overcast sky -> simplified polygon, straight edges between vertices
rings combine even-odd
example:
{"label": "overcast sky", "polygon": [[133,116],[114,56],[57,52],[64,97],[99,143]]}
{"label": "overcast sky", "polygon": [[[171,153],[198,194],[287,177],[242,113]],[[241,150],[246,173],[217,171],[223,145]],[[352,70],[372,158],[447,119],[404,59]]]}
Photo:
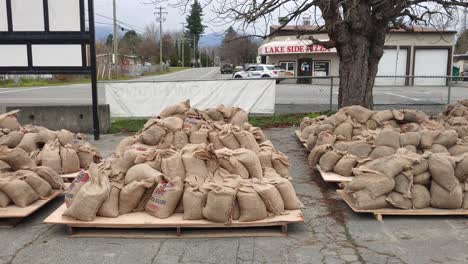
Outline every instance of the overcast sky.
{"label": "overcast sky", "polygon": [[[154,5],[143,4],[143,0],[117,0],[117,19],[121,21],[129,24],[139,30],[144,30],[145,26],[155,21],[155,14],[154,16],[155,9]],[[182,22],[185,22],[187,14],[183,14],[182,11],[176,8],[172,8],[166,5],[166,12],[169,13],[165,15],[166,19],[163,25],[163,29],[173,31],[182,29]],[[95,0],[95,10],[96,14],[95,18],[98,23],[96,24],[111,24],[112,20],[99,16],[99,14],[112,18],[112,0]],[[225,30],[227,26],[219,26],[209,25],[205,33],[207,34],[215,32],[221,32]],[[209,10],[205,9],[205,25],[213,16]]]}

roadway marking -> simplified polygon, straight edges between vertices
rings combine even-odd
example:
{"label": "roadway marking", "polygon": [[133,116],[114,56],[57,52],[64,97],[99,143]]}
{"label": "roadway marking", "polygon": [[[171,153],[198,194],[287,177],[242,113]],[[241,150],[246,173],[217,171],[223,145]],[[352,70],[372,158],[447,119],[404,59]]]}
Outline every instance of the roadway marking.
{"label": "roadway marking", "polygon": [[389,95],[403,98],[412,100],[416,101],[420,101],[422,99],[419,99],[415,98],[402,95],[392,93],[388,92],[385,92],[383,93]]}
{"label": "roadway marking", "polygon": [[[5,91],[0,91],[0,94],[7,93],[22,92],[26,91],[37,90],[50,88],[52,87],[37,87],[33,88],[21,88],[13,90]],[[1,88],[4,89],[10,89],[8,88]]]}
{"label": "roadway marking", "polygon": [[206,74],[198,78],[201,79],[202,79],[207,76],[213,73],[219,69],[215,68]]}

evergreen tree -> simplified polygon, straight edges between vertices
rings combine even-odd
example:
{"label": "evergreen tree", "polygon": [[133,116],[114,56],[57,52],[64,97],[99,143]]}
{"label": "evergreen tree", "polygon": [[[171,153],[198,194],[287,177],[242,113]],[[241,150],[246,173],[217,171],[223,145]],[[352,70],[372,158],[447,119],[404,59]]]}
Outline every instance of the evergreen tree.
{"label": "evergreen tree", "polygon": [[455,53],[458,54],[464,54],[468,53],[468,30],[466,31],[464,31],[459,37],[455,45]]}
{"label": "evergreen tree", "polygon": [[192,52],[195,52],[195,60],[198,61],[198,43],[201,35],[204,33],[205,27],[202,23],[203,12],[200,3],[196,0],[191,6],[191,10],[189,14],[186,19],[187,24],[186,29],[186,35],[187,41],[192,48]]}
{"label": "evergreen tree", "polygon": [[106,42],[106,46],[112,47],[113,45],[113,34],[109,34],[107,37]]}

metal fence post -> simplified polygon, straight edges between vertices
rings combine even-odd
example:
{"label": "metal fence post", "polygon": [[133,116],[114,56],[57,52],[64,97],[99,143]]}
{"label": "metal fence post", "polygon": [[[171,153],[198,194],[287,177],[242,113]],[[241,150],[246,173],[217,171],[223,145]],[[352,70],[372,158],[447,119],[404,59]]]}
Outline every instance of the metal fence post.
{"label": "metal fence post", "polygon": [[331,77],[330,90],[329,106],[329,111],[332,112],[333,108],[333,91],[334,85],[333,83],[334,79],[335,78]]}
{"label": "metal fence post", "polygon": [[451,102],[451,93],[452,83],[452,79],[450,76],[448,79],[448,97],[447,104],[450,104]]}

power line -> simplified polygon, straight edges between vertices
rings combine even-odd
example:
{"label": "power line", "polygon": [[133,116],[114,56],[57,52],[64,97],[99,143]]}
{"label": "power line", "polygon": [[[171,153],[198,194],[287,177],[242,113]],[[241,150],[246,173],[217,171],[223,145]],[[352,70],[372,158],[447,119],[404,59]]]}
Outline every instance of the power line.
{"label": "power line", "polygon": [[[121,20],[116,19],[116,21],[125,26],[136,31],[142,32],[142,33],[145,31],[143,30],[137,26],[130,24]],[[108,19],[113,21],[113,18],[97,13],[95,13],[95,15],[100,17]]]}

